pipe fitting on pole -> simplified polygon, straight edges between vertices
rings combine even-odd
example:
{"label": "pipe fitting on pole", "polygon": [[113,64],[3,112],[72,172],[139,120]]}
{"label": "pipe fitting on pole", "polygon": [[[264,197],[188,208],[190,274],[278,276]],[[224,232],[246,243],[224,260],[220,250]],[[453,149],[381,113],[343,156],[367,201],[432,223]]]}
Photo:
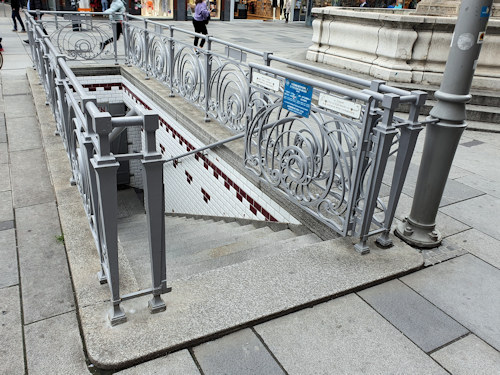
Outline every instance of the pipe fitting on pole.
{"label": "pipe fitting on pole", "polygon": [[427,126],[425,141],[410,216],[403,221],[395,230],[395,234],[408,244],[421,248],[431,248],[439,246],[442,240],[442,236],[436,226],[435,221],[446,183],[461,136],[466,126],[466,103],[471,99],[470,90],[475,69],[476,69],[481,48],[485,35],[488,20],[491,13],[493,0],[462,0],[440,89],[435,93],[435,97],[438,101],[430,113],[431,118],[439,120]]}

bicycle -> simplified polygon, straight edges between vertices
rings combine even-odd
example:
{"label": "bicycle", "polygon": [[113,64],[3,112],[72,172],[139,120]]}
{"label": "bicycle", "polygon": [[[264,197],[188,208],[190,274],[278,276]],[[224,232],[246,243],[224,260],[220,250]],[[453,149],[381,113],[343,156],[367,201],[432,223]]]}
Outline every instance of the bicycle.
{"label": "bicycle", "polygon": [[0,69],[2,68],[3,64],[3,48],[1,42],[2,42],[2,38],[0,38]]}

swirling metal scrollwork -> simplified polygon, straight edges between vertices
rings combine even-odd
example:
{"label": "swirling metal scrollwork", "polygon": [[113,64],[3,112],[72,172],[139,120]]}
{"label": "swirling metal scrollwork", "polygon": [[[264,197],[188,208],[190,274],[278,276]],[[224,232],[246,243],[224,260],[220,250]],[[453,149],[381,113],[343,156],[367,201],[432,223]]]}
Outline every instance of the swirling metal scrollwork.
{"label": "swirling metal scrollwork", "polygon": [[166,46],[168,42],[167,38],[152,34],[149,43],[149,65],[147,71],[153,77],[162,82],[166,81],[170,76],[170,68],[169,64],[170,60],[170,54],[169,50]]}
{"label": "swirling metal scrollwork", "polygon": [[248,128],[245,150],[245,165],[271,185],[283,192],[289,199],[341,233],[346,230],[345,224],[349,216],[347,211],[359,143],[359,124],[337,115],[312,112],[309,118],[302,118],[282,109],[280,100],[275,103],[261,106]]}
{"label": "swirling metal scrollwork", "polygon": [[205,97],[204,88],[204,84],[206,77],[205,70],[201,60],[192,46],[183,46],[178,50],[176,52],[174,62],[174,90],[189,101],[195,104],[200,105],[203,101]]}
{"label": "swirling metal scrollwork", "polygon": [[144,30],[138,28],[130,25],[128,25],[129,35],[128,33],[129,53],[129,57],[132,64],[140,68],[145,68],[145,51]]}
{"label": "swirling metal scrollwork", "polygon": [[242,65],[232,62],[221,63],[219,59],[213,59],[213,67],[216,61],[219,66],[213,70],[209,88],[210,96],[210,101],[209,106],[211,115],[216,118],[219,122],[235,132],[240,132],[244,130],[247,110],[249,102],[249,90],[248,73]]}
{"label": "swirling metal scrollwork", "polygon": [[71,60],[92,60],[102,53],[101,45],[104,41],[112,37],[112,31],[110,25],[107,23],[98,24],[94,23],[86,23],[80,22],[73,24],[68,24],[63,27],[58,29],[55,38],[55,43],[57,47],[62,53],[66,54],[67,58]]}

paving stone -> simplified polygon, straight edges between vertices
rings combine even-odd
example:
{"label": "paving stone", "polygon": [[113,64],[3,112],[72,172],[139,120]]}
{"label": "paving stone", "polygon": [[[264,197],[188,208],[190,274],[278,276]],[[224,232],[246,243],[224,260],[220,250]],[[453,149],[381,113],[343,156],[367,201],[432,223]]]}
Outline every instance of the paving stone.
{"label": "paving stone", "polygon": [[425,374],[447,374],[444,370],[414,344],[357,296],[352,294],[279,318],[254,327],[288,374],[410,374],[414,373]]}
{"label": "paving stone", "polygon": [[9,143],[9,151],[17,151],[28,150],[41,147],[40,129],[36,117],[20,117],[22,118],[9,119],[7,122],[7,128]]}
{"label": "paving stone", "polygon": [[15,229],[0,231],[0,288],[19,284],[18,269],[16,246]]}
{"label": "paving stone", "polygon": [[35,117],[36,113],[34,104],[31,96],[22,97],[18,96],[5,96],[4,99],[4,104],[6,109],[5,113],[5,117],[8,123],[10,119],[16,119],[26,117]]}
{"label": "paving stone", "polygon": [[[25,73],[24,76],[12,76],[2,81],[2,91],[4,96],[13,95],[27,94],[31,94],[28,82]],[[24,96],[19,96],[18,99],[24,101],[29,99]]]}
{"label": "paving stone", "polygon": [[445,207],[441,208],[442,212],[457,219],[470,226],[499,240],[500,240],[500,227],[498,224],[498,212],[500,212],[500,199],[488,195],[484,195],[479,197],[474,198]]}
{"label": "paving stone", "polygon": [[0,163],[0,176],[4,177],[0,179],[0,192],[9,191],[11,190],[11,185],[10,178],[8,178],[10,175],[10,168],[9,164],[5,163]]}
{"label": "paving stone", "polygon": [[484,262],[472,255],[468,254],[401,278],[402,281],[443,311],[482,339],[498,350],[500,349],[500,294],[500,270]]}
{"label": "paving stone", "polygon": [[362,291],[358,293],[365,301],[424,351],[429,352],[450,342],[468,333],[466,329],[422,297],[398,280],[393,280],[371,288]]}
{"label": "paving stone", "polygon": [[208,375],[229,374],[247,375],[262,374],[270,375],[275,374],[284,374],[283,370],[273,358],[254,333],[249,329],[245,329],[193,348],[194,354],[204,374]]}
{"label": "paving stone", "polygon": [[[7,135],[5,123],[5,120],[3,116],[0,116],[0,143],[7,143]],[[6,162],[0,159],[0,163]]]}
{"label": "paving stone", "polygon": [[74,298],[68,270],[65,250],[63,245],[57,241],[56,236],[61,234],[57,209],[54,202],[16,209],[17,232],[24,314],[24,320],[26,324],[74,310]]}
{"label": "paving stone", "polygon": [[191,375],[201,375],[195,363],[190,354],[187,350],[183,350],[150,361],[130,368],[116,373],[116,375]]}
{"label": "paving stone", "polygon": [[500,241],[487,235],[475,229],[471,229],[446,238],[447,242],[463,248],[485,261],[500,269]]}
{"label": "paving stone", "polygon": [[497,198],[500,198],[500,180],[497,180],[473,174],[471,175],[464,176],[456,180],[462,183],[476,188],[484,192]]}
{"label": "paving stone", "polygon": [[0,222],[3,221],[13,220],[14,218],[13,213],[12,202],[12,198],[11,191],[4,191],[0,192]]}
{"label": "paving stone", "polygon": [[472,374],[483,375],[498,374],[500,371],[500,353],[487,344],[476,336],[471,334],[433,353],[431,356],[447,370],[454,375],[467,375]]}
{"label": "paving stone", "polygon": [[0,289],[0,335],[1,339],[0,350],[0,374],[10,375],[11,374],[25,374],[24,364],[23,341],[22,333],[21,308],[19,302],[19,291],[17,286]]}
{"label": "paving stone", "polygon": [[[25,326],[27,367],[30,375],[44,375],[48,374],[59,375],[76,374],[89,374],[84,355],[82,341],[80,335],[75,312],[71,312],[51,318],[39,321]],[[51,345],[48,343],[57,343],[57,345]]]}
{"label": "paving stone", "polygon": [[7,143],[5,142],[0,142],[0,164],[3,164],[8,163],[9,160]]}
{"label": "paving stone", "polygon": [[55,200],[54,192],[50,180],[49,174],[45,162],[45,155],[43,149],[35,149],[31,150],[11,152],[11,168],[12,190],[14,207],[21,207],[53,201]]}

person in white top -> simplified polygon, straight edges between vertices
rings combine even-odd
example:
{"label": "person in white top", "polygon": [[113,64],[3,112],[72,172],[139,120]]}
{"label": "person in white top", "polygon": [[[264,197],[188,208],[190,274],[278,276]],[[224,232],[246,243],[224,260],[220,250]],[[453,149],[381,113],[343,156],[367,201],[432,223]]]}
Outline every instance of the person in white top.
{"label": "person in white top", "polygon": [[[117,42],[123,32],[122,25],[123,18],[123,14],[126,10],[125,5],[122,0],[113,0],[110,7],[103,13],[109,14],[110,21],[118,21],[116,25],[117,27],[117,37]],[[102,52],[106,46],[114,41],[113,36],[100,44]]]}

